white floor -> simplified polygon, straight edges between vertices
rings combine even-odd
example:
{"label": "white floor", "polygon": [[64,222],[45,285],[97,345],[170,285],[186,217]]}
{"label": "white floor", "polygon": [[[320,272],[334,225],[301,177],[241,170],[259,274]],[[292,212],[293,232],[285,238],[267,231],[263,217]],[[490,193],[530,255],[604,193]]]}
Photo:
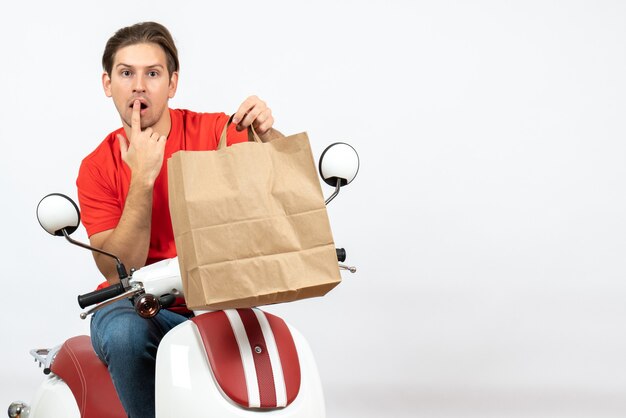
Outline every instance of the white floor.
{"label": "white floor", "polygon": [[[626,389],[620,393],[593,393],[570,391],[566,389],[540,392],[531,390],[508,391],[480,390],[475,389],[467,390],[446,388],[432,389],[382,384],[378,387],[347,382],[343,384],[335,383],[327,383],[325,389],[327,418],[381,418],[385,417],[402,418],[483,418],[626,418]],[[10,386],[4,384],[0,389],[0,417],[12,401],[19,400],[29,402],[38,384],[44,378],[33,363],[27,362],[21,376],[15,376]]]}
{"label": "white floor", "polygon": [[548,393],[494,393],[484,392],[464,393],[457,391],[435,391],[429,390],[409,392],[387,386],[378,390],[366,388],[358,393],[347,390],[336,390],[332,393],[327,393],[327,410],[328,418],[380,418],[384,417],[403,418],[536,418],[626,418],[626,394],[597,394],[560,392]]}

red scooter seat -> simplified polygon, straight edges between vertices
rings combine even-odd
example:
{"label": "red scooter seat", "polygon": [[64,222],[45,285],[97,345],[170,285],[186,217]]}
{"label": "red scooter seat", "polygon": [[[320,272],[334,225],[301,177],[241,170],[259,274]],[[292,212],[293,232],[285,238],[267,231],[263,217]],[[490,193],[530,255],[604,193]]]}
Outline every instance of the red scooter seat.
{"label": "red scooter seat", "polygon": [[288,327],[282,319],[257,309],[238,309],[206,313],[192,318],[200,333],[212,371],[223,392],[234,402],[245,408],[281,408],[290,404],[297,396],[300,388],[301,374],[298,355],[294,341]]}
{"label": "red scooter seat", "polygon": [[51,371],[65,381],[71,390],[76,400],[82,418],[126,418],[127,416],[116,393],[107,368],[96,355],[91,344],[90,337],[84,335],[71,338],[66,341],[56,355],[51,367]]}

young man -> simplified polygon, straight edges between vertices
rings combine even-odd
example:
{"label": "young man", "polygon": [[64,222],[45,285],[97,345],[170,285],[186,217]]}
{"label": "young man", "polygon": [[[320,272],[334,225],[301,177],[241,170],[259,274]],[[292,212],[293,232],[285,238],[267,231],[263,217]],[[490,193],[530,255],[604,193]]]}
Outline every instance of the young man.
{"label": "young man", "polygon": [[[105,94],[112,99],[122,121],[122,128],[113,132],[82,162],[77,181],[82,220],[92,245],[119,256],[126,266],[137,268],[176,255],[168,203],[167,178],[167,159],[175,152],[181,150],[216,150],[220,134],[228,119],[225,113],[200,113],[169,109],[168,102],[176,93],[179,67],[176,47],[168,30],[158,23],[147,22],[120,29],[107,42],[102,60],[104,72],[102,78]],[[137,316],[129,300],[122,300],[95,313],[91,325],[91,339],[96,353],[107,365],[120,400],[131,418],[154,417],[154,373],[157,347],[165,333],[188,318],[184,310],[163,310],[154,318],[147,320]],[[228,134],[228,144],[247,141],[247,127],[253,124],[262,141],[281,135],[273,129],[274,120],[270,109],[255,95],[244,101],[235,113]],[[95,263],[110,284],[118,280],[114,262],[108,257],[94,253]]]}

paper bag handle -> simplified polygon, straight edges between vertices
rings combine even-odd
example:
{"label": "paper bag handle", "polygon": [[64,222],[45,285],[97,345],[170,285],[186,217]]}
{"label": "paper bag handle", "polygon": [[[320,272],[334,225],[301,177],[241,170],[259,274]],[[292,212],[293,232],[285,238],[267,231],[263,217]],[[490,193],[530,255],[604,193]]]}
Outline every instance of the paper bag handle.
{"label": "paper bag handle", "polygon": [[[231,123],[234,116],[234,113],[229,119],[225,125],[221,134],[217,149],[220,150],[226,147],[227,143],[227,130]],[[262,142],[255,130],[252,124],[248,128],[248,135],[249,141],[252,141],[260,143]]]}

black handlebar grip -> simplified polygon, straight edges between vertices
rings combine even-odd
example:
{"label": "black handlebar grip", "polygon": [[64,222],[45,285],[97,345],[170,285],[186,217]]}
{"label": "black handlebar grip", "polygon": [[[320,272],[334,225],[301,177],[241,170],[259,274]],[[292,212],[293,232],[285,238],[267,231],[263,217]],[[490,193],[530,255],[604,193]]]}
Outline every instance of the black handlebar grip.
{"label": "black handlebar grip", "polygon": [[78,295],[78,302],[79,306],[83,309],[87,307],[104,301],[111,298],[119,295],[125,292],[124,287],[121,282],[111,286],[82,295]]}
{"label": "black handlebar grip", "polygon": [[159,302],[161,306],[161,308],[167,308],[171,306],[175,303],[176,299],[175,295],[170,294],[166,294],[159,297]]}
{"label": "black handlebar grip", "polygon": [[345,262],[346,258],[346,252],[344,248],[336,248],[336,251],[338,262]]}

